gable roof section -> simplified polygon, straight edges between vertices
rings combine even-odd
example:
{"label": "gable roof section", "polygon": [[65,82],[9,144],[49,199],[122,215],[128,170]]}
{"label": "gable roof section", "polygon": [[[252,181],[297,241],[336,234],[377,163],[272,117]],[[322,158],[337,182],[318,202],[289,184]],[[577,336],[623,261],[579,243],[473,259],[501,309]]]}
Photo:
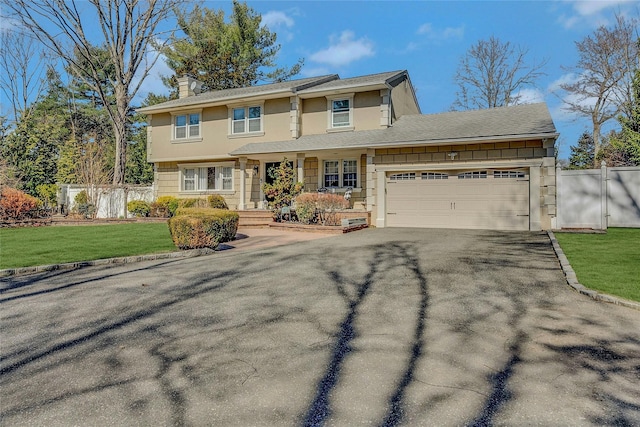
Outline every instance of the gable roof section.
{"label": "gable roof section", "polygon": [[295,93],[315,85],[321,84],[340,78],[337,74],[293,80],[283,82],[246,87],[220,90],[205,92],[201,94],[173,100],[136,110],[141,113],[148,113],[165,112],[175,109],[193,107],[201,107],[207,104],[213,104],[251,97],[267,96],[277,94]]}
{"label": "gable roof section", "polygon": [[459,144],[489,141],[524,140],[551,138],[557,138],[558,134],[547,107],[545,103],[540,103],[490,109],[423,115],[406,115],[397,120],[391,128],[303,136],[295,140],[248,144],[230,153],[233,156],[286,152],[303,152],[333,149],[364,148],[377,148],[403,146],[419,144],[436,145]]}
{"label": "gable roof section", "polygon": [[407,71],[390,71],[392,72],[387,72],[356,77],[332,80],[321,84],[312,86],[307,89],[299,91],[299,95],[310,94],[314,94],[318,92],[352,89],[363,87],[378,86],[382,87],[387,86],[394,86],[404,79],[401,78],[404,77],[408,78]]}

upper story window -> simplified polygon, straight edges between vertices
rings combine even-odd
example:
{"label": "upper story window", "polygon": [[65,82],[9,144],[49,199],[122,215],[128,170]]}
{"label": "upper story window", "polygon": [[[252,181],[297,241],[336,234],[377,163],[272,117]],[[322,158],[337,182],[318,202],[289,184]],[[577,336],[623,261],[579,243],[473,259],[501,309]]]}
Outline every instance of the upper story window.
{"label": "upper story window", "polygon": [[328,98],[328,111],[329,115],[328,122],[328,126],[329,130],[351,130],[354,128],[353,117],[353,94],[348,94],[337,97]]}
{"label": "upper story window", "polygon": [[176,141],[201,140],[201,112],[192,112],[194,113],[174,114],[173,117],[173,140]]}
{"label": "upper story window", "polygon": [[350,126],[350,99],[344,99],[342,100],[336,100],[332,101],[332,127],[337,127]]}
{"label": "upper story window", "polygon": [[242,134],[262,132],[262,122],[263,110],[262,106],[250,106],[248,107],[238,107],[232,109],[232,113],[231,134],[235,135]]}

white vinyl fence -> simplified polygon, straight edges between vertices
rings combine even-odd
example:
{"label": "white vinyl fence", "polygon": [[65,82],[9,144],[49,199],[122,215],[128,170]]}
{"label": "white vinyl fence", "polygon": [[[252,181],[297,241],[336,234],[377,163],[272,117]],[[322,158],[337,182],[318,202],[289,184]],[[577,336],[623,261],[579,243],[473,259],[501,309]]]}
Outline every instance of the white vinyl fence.
{"label": "white vinyl fence", "polygon": [[78,193],[84,190],[88,190],[92,195],[95,194],[97,201],[97,218],[122,218],[132,216],[125,212],[127,202],[135,200],[143,200],[149,202],[154,201],[154,190],[153,186],[130,186],[125,189],[118,187],[109,186],[88,188],[86,186],[71,184],[58,184],[59,188],[58,197],[58,204],[63,207],[65,212],[70,212],[75,206],[74,200]]}
{"label": "white vinyl fence", "polygon": [[640,167],[618,167],[608,168],[604,165],[601,169],[579,170],[557,170],[556,176],[557,194],[557,220],[556,228],[581,228],[604,229],[608,227],[640,227]]}

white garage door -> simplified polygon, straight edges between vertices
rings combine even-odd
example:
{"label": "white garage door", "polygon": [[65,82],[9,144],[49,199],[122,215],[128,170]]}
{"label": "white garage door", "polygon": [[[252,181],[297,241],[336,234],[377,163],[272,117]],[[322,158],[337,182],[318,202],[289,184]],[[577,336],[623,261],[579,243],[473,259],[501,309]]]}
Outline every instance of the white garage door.
{"label": "white garage door", "polygon": [[503,170],[459,171],[435,171],[392,173],[387,176],[387,206],[386,225],[391,227],[461,228],[468,229],[529,230],[529,177],[526,170]]}

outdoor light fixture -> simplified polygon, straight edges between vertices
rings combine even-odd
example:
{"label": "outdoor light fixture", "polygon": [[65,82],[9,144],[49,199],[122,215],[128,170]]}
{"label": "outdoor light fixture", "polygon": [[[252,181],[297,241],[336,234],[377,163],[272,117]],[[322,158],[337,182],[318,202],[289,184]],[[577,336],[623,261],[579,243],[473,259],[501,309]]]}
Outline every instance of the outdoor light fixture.
{"label": "outdoor light fixture", "polygon": [[253,175],[256,176],[258,175],[259,171],[259,165],[254,165],[253,168]]}
{"label": "outdoor light fixture", "polygon": [[454,157],[458,155],[458,153],[456,152],[452,152],[448,153],[448,155],[449,156],[451,160],[453,160],[456,158]]}

